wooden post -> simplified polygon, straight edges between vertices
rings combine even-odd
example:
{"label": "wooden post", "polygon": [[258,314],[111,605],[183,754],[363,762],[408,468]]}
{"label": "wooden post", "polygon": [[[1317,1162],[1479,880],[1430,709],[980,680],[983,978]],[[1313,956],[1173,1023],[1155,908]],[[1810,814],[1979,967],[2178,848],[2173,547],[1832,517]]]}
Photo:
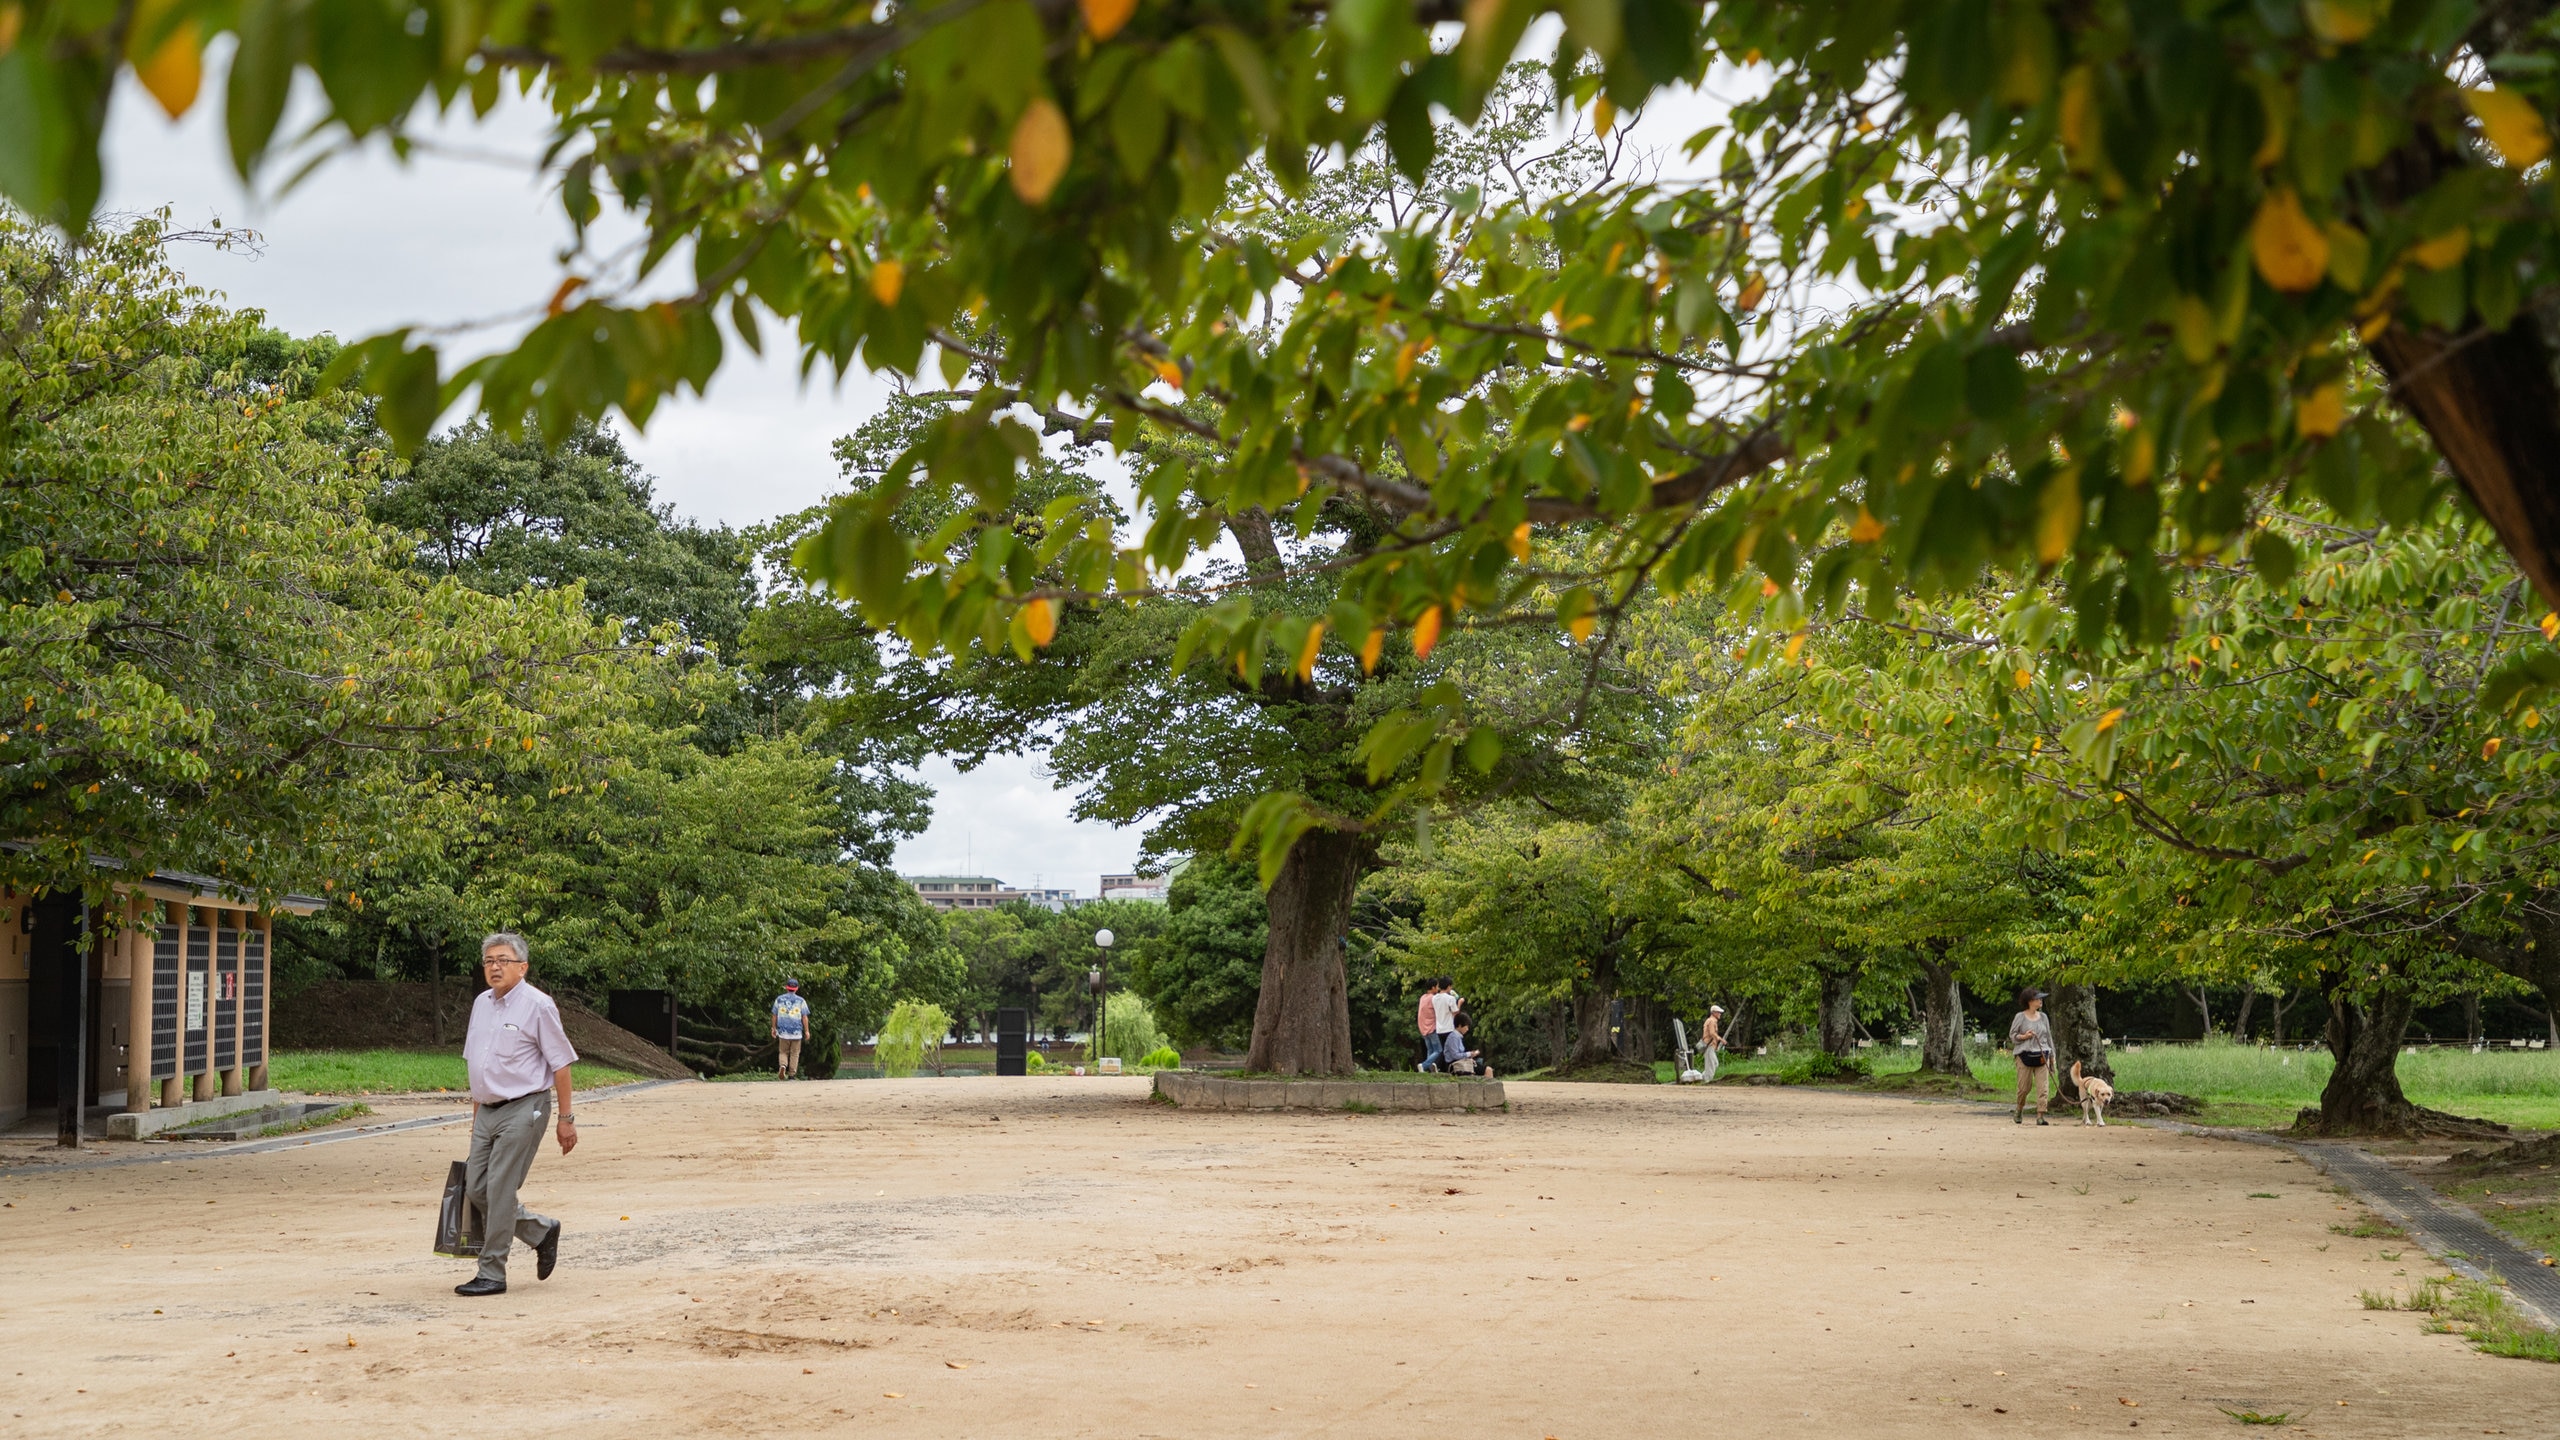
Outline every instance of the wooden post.
{"label": "wooden post", "polygon": [[145,922],[157,909],[157,902],[128,892],[126,899],[127,926],[122,938],[128,960],[129,991],[127,996],[125,1077],[127,1113],[147,1112],[151,1107],[152,1011],[155,980],[155,949],[156,927]]}
{"label": "wooden post", "polygon": [[[261,969],[258,986],[259,1004],[259,1057],[251,1072],[249,1089],[264,1090],[269,1086],[269,1067],[274,1043],[272,1033],[272,1001],[273,989],[272,968],[275,951],[273,915],[270,911],[256,916],[256,925],[263,937],[259,961]],[[243,986],[247,985],[246,960],[244,951]]]}
{"label": "wooden post", "polygon": [[220,1071],[220,1091],[225,1098],[243,1094],[243,1076],[240,1061],[243,965],[244,960],[245,914],[225,909],[221,915],[232,922],[227,928],[232,932],[231,966],[228,973],[231,987],[227,997],[220,990],[223,975],[221,937],[217,930],[213,980],[217,988],[215,1003],[229,1015],[232,1037],[231,1064]]}

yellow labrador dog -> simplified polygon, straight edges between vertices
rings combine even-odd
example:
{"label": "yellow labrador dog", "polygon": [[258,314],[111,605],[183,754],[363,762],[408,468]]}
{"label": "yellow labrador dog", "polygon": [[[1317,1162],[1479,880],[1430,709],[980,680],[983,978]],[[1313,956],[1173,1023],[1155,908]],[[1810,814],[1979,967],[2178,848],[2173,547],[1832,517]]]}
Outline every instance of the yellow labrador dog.
{"label": "yellow labrador dog", "polygon": [[2071,1067],[2071,1077],[2081,1100],[2084,1125],[2093,1123],[2102,1127],[2106,1124],[2104,1116],[2105,1108],[2114,1098],[2113,1088],[2106,1080],[2092,1076],[2084,1076],[2081,1062],[2075,1060]]}

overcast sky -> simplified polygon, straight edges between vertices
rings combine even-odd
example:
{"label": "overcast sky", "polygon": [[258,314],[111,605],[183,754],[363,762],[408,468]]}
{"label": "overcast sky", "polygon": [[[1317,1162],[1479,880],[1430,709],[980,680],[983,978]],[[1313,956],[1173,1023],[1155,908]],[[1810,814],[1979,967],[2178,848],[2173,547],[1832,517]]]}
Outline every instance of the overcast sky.
{"label": "overcast sky", "polygon": [[[296,333],[331,332],[348,340],[406,324],[448,325],[521,313],[546,301],[559,281],[556,253],[571,240],[556,204],[530,178],[541,135],[539,115],[498,113],[489,124],[429,132],[458,154],[420,155],[401,165],[382,147],[334,162],[292,194],[267,204],[251,200],[234,179],[214,122],[223,88],[216,70],[187,121],[172,126],[127,77],[115,104],[106,155],[109,210],[142,211],[169,204],[182,226],[215,220],[255,228],[265,241],[256,255],[183,247],[173,259],[194,281]],[[803,386],[795,362],[770,345],[764,361],[736,347],[705,398],[668,402],[643,434],[625,434],[664,499],[684,515],[741,526],[813,504],[836,487],[828,446],[873,411],[886,387],[859,373],[838,387],[824,371]],[[1069,819],[1070,796],[1051,787],[1036,759],[997,759],[967,776],[935,763],[922,776],[938,790],[934,825],[898,853],[904,872],[987,873],[1024,886],[1037,878],[1090,895],[1100,874],[1133,864],[1139,833]],[[513,332],[503,327],[482,333],[484,347]]]}

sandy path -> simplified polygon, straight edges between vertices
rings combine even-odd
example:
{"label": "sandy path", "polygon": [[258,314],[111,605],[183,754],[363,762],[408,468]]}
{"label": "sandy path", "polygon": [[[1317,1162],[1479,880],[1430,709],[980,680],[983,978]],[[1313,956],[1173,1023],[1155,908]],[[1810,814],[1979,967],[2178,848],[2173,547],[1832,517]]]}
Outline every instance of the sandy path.
{"label": "sandy path", "polygon": [[671,1086],[592,1104],[576,1156],[545,1149],[526,1198],[568,1224],[561,1273],[539,1285],[519,1250],[509,1296],[469,1303],[449,1294],[468,1266],[427,1255],[433,1192],[461,1134],[427,1130],[276,1154],[0,1179],[0,1414],[10,1435],[416,1435],[1423,1436],[2150,1434],[2235,1429],[2216,1406],[2296,1412],[2295,1435],[2546,1434],[2560,1373],[2485,1356],[2355,1299],[2425,1265],[2326,1228],[2353,1214],[2310,1167],[2269,1150],[2128,1127],[2022,1129],[1964,1108],[1826,1093],[1518,1085],[1511,1116],[1256,1116],[1185,1113],[1144,1102],[1143,1081],[993,1080]]}

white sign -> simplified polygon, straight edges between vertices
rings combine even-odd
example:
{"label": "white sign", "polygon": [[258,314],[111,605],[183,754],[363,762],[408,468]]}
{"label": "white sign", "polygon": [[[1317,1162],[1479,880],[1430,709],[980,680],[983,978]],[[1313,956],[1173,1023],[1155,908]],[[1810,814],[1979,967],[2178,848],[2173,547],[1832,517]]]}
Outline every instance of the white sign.
{"label": "white sign", "polygon": [[1122,1064],[1120,1058],[1107,1056],[1100,1060],[1100,1072],[1109,1075],[1117,1075],[1122,1073]]}
{"label": "white sign", "polygon": [[191,970],[186,973],[185,1016],[184,1030],[194,1031],[206,1028],[206,972]]}

